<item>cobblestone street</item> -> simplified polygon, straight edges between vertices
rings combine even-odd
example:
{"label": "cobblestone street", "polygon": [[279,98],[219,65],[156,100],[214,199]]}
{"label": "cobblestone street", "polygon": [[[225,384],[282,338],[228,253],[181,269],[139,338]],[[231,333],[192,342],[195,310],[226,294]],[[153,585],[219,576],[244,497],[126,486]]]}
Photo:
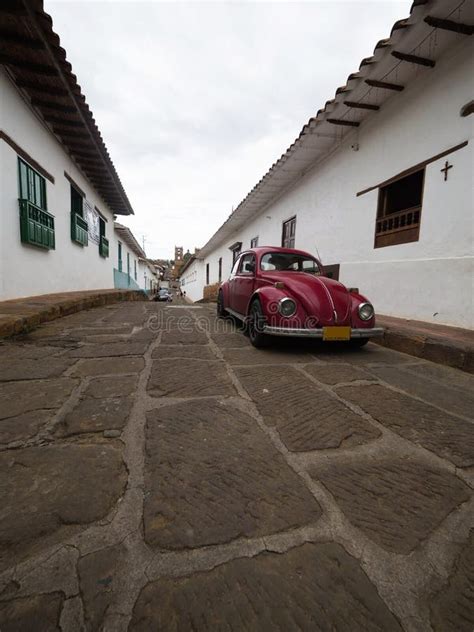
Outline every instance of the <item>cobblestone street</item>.
{"label": "cobblestone street", "polygon": [[256,350],[232,322],[216,319],[213,306],[130,302],[80,312],[49,323],[16,340],[0,344],[0,631],[10,632],[274,630],[472,632],[474,625],[474,424],[473,376],[371,344],[360,350],[281,340],[267,350]]}

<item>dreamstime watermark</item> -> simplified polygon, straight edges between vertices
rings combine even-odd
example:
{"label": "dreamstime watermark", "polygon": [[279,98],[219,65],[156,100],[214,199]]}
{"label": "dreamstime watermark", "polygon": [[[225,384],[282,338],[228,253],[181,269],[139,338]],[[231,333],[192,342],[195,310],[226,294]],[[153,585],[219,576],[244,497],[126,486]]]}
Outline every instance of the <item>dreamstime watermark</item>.
{"label": "dreamstime watermark", "polygon": [[[174,314],[165,309],[157,312],[149,317],[145,326],[151,331],[156,333],[160,331],[166,332],[173,331],[188,334],[196,333],[217,334],[233,333],[240,327],[245,327],[251,316],[247,317],[246,322],[240,322],[233,318],[220,318],[216,315],[206,314]],[[313,329],[318,327],[318,318],[314,316],[299,318],[297,314],[288,318],[283,318],[279,311],[279,304],[276,300],[266,304],[266,315],[260,314],[256,323],[259,329],[265,325],[277,327],[285,326],[293,328]],[[184,306],[183,311],[187,309]]]}

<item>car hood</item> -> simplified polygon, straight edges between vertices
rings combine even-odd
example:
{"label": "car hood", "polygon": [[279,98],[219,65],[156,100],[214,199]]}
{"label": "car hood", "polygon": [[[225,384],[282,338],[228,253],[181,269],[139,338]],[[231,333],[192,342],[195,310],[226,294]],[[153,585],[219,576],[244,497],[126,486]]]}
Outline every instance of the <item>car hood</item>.
{"label": "car hood", "polygon": [[319,326],[339,324],[350,324],[351,297],[345,286],[335,280],[302,272],[266,274],[264,279],[272,283],[283,282],[285,287],[283,291],[301,303],[308,316],[316,317]]}

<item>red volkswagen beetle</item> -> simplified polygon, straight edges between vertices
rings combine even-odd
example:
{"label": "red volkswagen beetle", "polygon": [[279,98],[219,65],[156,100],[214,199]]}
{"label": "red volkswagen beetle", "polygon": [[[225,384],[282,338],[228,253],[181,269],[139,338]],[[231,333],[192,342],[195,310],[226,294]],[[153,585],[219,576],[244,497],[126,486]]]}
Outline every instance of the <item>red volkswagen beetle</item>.
{"label": "red volkswagen beetle", "polygon": [[230,314],[243,321],[246,325],[251,342],[256,347],[267,346],[272,336],[287,336],[313,338],[328,341],[347,341],[356,346],[361,346],[367,343],[370,337],[383,335],[383,329],[375,327],[374,309],[370,302],[355,289],[351,289],[325,275],[323,266],[315,257],[303,251],[293,249],[273,247],[259,247],[242,252],[234,264],[230,277],[219,288],[217,306],[218,315],[224,317]]}

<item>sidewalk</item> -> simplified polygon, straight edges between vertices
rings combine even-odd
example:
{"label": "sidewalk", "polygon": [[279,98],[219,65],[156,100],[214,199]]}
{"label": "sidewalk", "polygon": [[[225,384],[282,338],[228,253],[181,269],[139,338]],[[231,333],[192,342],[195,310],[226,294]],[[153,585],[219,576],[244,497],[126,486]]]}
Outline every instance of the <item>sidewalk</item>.
{"label": "sidewalk", "polygon": [[376,323],[386,329],[383,338],[374,339],[374,342],[392,349],[441,364],[457,368],[470,373],[474,373],[474,331],[460,328],[386,316],[379,316]]}
{"label": "sidewalk", "polygon": [[145,295],[142,291],[130,290],[105,289],[101,290],[49,294],[5,301],[0,301],[0,339],[27,332],[37,327],[40,323],[52,320],[83,310],[122,301],[139,300],[145,300]]}

